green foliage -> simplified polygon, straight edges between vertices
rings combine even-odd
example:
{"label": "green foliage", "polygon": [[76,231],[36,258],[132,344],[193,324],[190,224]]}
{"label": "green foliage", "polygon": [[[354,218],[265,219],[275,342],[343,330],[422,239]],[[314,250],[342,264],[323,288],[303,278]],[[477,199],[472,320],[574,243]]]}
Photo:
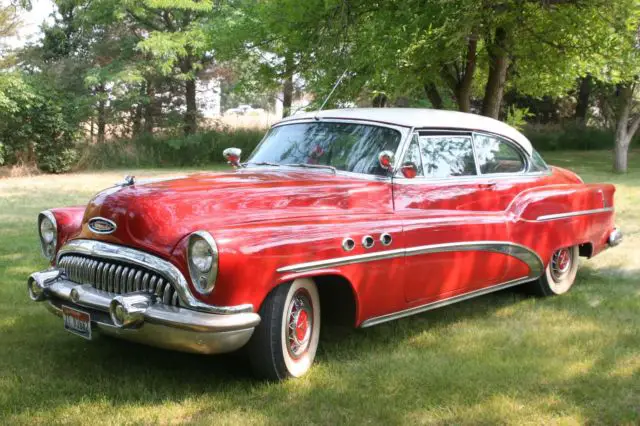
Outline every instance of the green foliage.
{"label": "green foliage", "polygon": [[[523,133],[528,137],[534,147],[540,151],[590,150],[608,150],[612,149],[615,136],[613,130],[591,127],[586,127],[573,124],[564,126],[554,125],[531,125],[527,126],[523,129]],[[632,146],[640,146],[640,138],[635,138],[632,143]]]}
{"label": "green foliage", "polygon": [[513,105],[512,105],[507,108],[507,113],[506,117],[505,122],[511,126],[521,131],[526,124],[526,120],[534,115],[529,110],[529,108],[519,108]]}
{"label": "green foliage", "polygon": [[147,134],[134,139],[127,139],[85,146],[80,167],[92,169],[103,169],[127,167],[196,167],[225,162],[221,152],[227,147],[236,147],[242,149],[243,158],[247,158],[261,139],[265,131],[253,130],[236,130],[234,131],[209,131],[187,136],[179,135],[172,135],[158,136]]}
{"label": "green foliage", "polygon": [[52,87],[43,85],[43,80],[24,75],[14,74],[4,74],[0,82],[0,144],[2,148],[0,154],[0,163],[15,164],[20,162],[35,161],[40,169],[47,172],[58,173],[70,170],[77,158],[75,143],[77,132],[77,124],[69,119],[73,112],[64,95]]}

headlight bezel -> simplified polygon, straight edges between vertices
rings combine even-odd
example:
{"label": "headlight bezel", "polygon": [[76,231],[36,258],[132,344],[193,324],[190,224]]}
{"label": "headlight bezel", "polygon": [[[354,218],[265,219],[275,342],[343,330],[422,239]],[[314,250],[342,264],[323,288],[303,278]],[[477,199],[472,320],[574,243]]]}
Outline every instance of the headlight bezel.
{"label": "headlight bezel", "polygon": [[[39,212],[37,226],[38,224],[38,232],[40,243],[41,248],[41,252],[44,257],[50,261],[54,260],[56,254],[58,243],[58,227],[57,222],[54,215],[51,211],[47,210],[40,213]],[[53,237],[50,241],[46,241],[42,233],[42,225],[45,220],[50,222],[51,227],[53,232]]]}
{"label": "headlight bezel", "polygon": [[[213,237],[206,231],[196,231],[189,235],[187,242],[186,253],[186,257],[188,269],[191,281],[196,291],[203,295],[207,295],[211,293],[215,287],[218,270],[218,266],[219,254],[217,245]],[[212,259],[210,268],[206,271],[203,271],[196,266],[192,260],[192,252],[194,244],[201,241],[206,243],[209,249]]]}

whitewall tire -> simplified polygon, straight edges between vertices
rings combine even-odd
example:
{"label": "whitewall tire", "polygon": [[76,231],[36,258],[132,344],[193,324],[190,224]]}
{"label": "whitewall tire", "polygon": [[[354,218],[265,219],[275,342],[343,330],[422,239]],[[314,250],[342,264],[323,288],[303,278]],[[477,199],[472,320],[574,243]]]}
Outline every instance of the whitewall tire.
{"label": "whitewall tire", "polygon": [[553,253],[543,275],[537,280],[531,283],[532,288],[536,294],[543,296],[561,295],[569,291],[574,284],[579,264],[579,246],[573,246],[571,247],[561,248]]}
{"label": "whitewall tire", "polygon": [[320,331],[320,299],[316,285],[313,280],[304,278],[276,287],[266,298],[260,310],[261,322],[254,332],[249,345],[250,362],[255,374],[260,377],[272,380],[283,380],[290,377],[300,377],[308,371],[313,363],[318,346]]}

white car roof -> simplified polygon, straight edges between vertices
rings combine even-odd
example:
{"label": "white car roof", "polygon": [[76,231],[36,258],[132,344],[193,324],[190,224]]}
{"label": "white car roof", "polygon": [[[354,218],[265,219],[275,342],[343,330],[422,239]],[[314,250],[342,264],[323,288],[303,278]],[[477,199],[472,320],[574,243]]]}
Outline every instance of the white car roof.
{"label": "white car roof", "polygon": [[342,109],[326,110],[319,112],[306,112],[285,118],[280,123],[309,119],[317,117],[321,119],[345,119],[371,121],[407,127],[482,131],[501,135],[512,140],[520,145],[530,155],[533,149],[529,140],[519,131],[503,122],[487,117],[479,115],[454,111],[412,108],[353,108],[351,109]]}

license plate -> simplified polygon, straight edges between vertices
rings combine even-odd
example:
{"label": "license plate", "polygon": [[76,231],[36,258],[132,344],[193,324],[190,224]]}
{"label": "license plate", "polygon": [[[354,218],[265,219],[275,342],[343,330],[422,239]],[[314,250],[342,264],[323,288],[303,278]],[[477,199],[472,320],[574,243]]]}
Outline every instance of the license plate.
{"label": "license plate", "polygon": [[64,323],[64,328],[68,331],[91,341],[91,321],[90,314],[67,306],[62,306],[62,310]]}

